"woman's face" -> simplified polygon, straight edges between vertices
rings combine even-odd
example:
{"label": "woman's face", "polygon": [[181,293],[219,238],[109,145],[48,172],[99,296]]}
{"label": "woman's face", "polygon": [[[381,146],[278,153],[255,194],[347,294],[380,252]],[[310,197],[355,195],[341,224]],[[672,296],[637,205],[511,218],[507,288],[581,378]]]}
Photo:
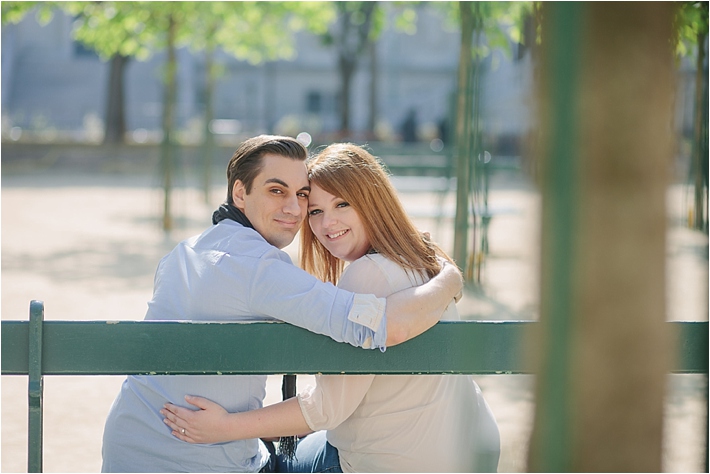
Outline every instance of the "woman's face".
{"label": "woman's face", "polygon": [[364,226],[358,214],[346,201],[327,192],[315,184],[311,184],[311,191],[309,197],[308,212],[309,224],[315,236],[333,256],[348,262],[354,261],[364,255],[370,248],[370,242],[366,235]]}

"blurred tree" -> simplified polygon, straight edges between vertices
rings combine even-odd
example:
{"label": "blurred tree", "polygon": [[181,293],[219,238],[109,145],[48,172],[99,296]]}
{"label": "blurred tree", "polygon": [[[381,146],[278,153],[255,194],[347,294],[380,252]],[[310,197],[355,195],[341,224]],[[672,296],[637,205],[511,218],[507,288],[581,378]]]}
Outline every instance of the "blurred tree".
{"label": "blurred tree", "polygon": [[141,8],[134,2],[127,2],[121,5],[114,5],[115,2],[59,2],[59,7],[75,18],[73,33],[76,40],[95,50],[103,60],[109,62],[108,82],[106,92],[104,118],[105,116],[104,144],[111,145],[123,143],[125,139],[126,126],[124,98],[124,78],[127,65],[132,57],[143,60],[150,56],[152,47],[157,43],[160,31],[149,22],[149,11]]}
{"label": "blurred tree", "polygon": [[188,44],[193,51],[206,51],[206,80],[204,122],[203,182],[205,201],[209,202],[211,158],[213,153],[213,137],[209,126],[213,118],[212,106],[215,83],[218,71],[214,64],[214,54],[218,48],[237,58],[257,64],[267,59],[290,58],[295,54],[292,39],[293,32],[306,28],[318,33],[323,32],[333,16],[327,8],[323,8],[316,2],[69,2],[63,7],[78,17],[74,34],[76,39],[93,48],[105,59],[118,55],[146,60],[154,51],[167,50],[163,77],[165,88],[163,108],[161,158],[164,176],[164,202],[163,227],[167,232],[173,228],[170,199],[173,171],[175,114],[177,83],[177,48]]}
{"label": "blurred tree", "polygon": [[677,37],[676,51],[679,56],[684,56],[695,52],[695,92],[691,165],[689,171],[689,181],[694,188],[693,203],[690,207],[688,219],[691,227],[700,230],[708,231],[708,83],[708,76],[705,63],[707,55],[706,48],[708,36],[708,2],[683,2],[678,5],[675,18],[675,29]]}
{"label": "blurred tree", "polygon": [[[173,136],[175,120],[175,105],[177,86],[176,80],[177,64],[176,51],[178,42],[185,41],[187,36],[180,26],[186,23],[191,9],[190,3],[186,2],[68,2],[62,7],[68,12],[77,17],[74,30],[75,39],[94,49],[104,61],[117,56],[146,59],[156,50],[167,50],[167,60],[163,71],[164,93],[162,123],[161,163],[163,172],[164,204],[163,209],[162,226],[165,231],[170,231],[173,227],[171,208],[171,193],[173,177],[174,157]],[[116,94],[108,103],[114,103],[122,97],[122,90],[108,89],[109,96]],[[120,102],[113,110],[121,110],[123,106]],[[120,61],[111,64],[121,64],[126,62]]]}
{"label": "blurred tree", "polygon": [[379,2],[337,1],[328,3],[335,13],[336,21],[330,23],[328,30],[320,35],[324,46],[332,46],[336,50],[338,69],[340,77],[340,88],[338,96],[341,135],[345,137],[351,132],[350,110],[352,83],[360,60],[363,55],[368,55],[370,71],[367,130],[370,136],[374,135],[377,118],[377,40],[387,26],[387,9],[385,5],[392,6],[394,29],[411,34],[416,33],[416,22],[417,14],[415,8],[420,2]]}
{"label": "blurred tree", "polygon": [[216,62],[215,57],[216,51],[221,50],[238,59],[245,60],[252,64],[258,64],[264,61],[278,59],[292,59],[296,53],[292,34],[306,29],[316,34],[325,32],[329,23],[334,19],[334,10],[317,2],[191,2],[195,10],[191,16],[189,48],[194,51],[203,51],[205,56],[205,87],[204,91],[202,183],[205,203],[210,203],[211,171],[214,148],[214,135],[210,127],[214,117],[213,105],[216,82],[223,69]]}
{"label": "blurred tree", "polygon": [[24,18],[26,14],[36,8],[36,18],[39,24],[45,25],[51,21],[58,2],[24,1],[4,1],[0,4],[1,10],[1,22],[3,25],[9,23],[14,24],[18,23]]}
{"label": "blurred tree", "polygon": [[[126,128],[125,121],[123,89],[124,72],[130,56],[118,53],[111,54],[110,61],[109,79],[106,100],[105,117],[104,144],[117,144],[123,142]],[[89,2],[11,2],[2,2],[2,23],[16,23],[22,20],[28,12],[36,8],[36,16],[39,23],[44,26],[53,18],[54,12],[58,9],[62,9],[73,15],[78,17],[77,24],[84,24],[91,16],[84,13],[83,8],[85,4],[89,9],[90,13],[94,8]],[[107,9],[109,15],[114,13],[115,9]]]}
{"label": "blurred tree", "polygon": [[[479,224],[477,215],[477,201],[481,192],[479,174],[484,163],[476,159],[483,151],[481,140],[480,108],[481,96],[480,90],[481,60],[497,48],[510,56],[512,45],[524,42],[523,32],[524,22],[532,10],[532,2],[462,2],[443,2],[433,4],[443,10],[449,21],[459,25],[461,33],[455,123],[455,155],[457,186],[454,243],[454,259],[469,280],[473,279],[475,265],[478,269],[478,279],[480,283],[480,267],[483,255],[477,249],[477,231]],[[469,200],[472,201],[473,216],[472,243],[469,248]]]}
{"label": "blurred tree", "polygon": [[340,132],[347,137],[350,129],[350,99],[353,77],[360,57],[380,33],[383,22],[383,11],[378,6],[378,2],[358,1],[342,2],[338,1],[333,3],[337,12],[337,20],[327,32],[322,35],[322,40],[325,45],[333,46],[336,50],[341,83],[339,94]]}
{"label": "blurred tree", "polygon": [[663,404],[672,345],[665,332],[666,244],[667,226],[666,195],[673,152],[673,98],[676,72],[672,60],[672,2],[543,2],[541,64],[536,123],[540,123],[541,253],[541,292],[540,325],[530,347],[537,351],[535,416],[530,445],[528,470],[532,472],[661,472]]}
{"label": "blurred tree", "polygon": [[164,95],[162,120],[163,136],[161,147],[161,160],[163,169],[164,207],[162,226],[167,232],[173,228],[170,195],[173,177],[175,115],[177,83],[177,48],[187,45],[194,51],[205,51],[206,88],[205,93],[203,175],[205,201],[209,203],[211,157],[213,153],[213,136],[209,126],[213,118],[212,106],[215,82],[219,69],[214,64],[214,55],[218,48],[234,57],[255,64],[271,59],[288,59],[294,56],[293,33],[306,28],[318,35],[324,33],[334,18],[333,9],[318,2],[2,2],[2,22],[19,22],[28,12],[37,7],[37,16],[42,25],[50,22],[54,9],[59,8],[76,17],[73,33],[75,39],[95,50],[103,60],[110,61],[109,86],[107,90],[106,143],[122,142],[126,127],[123,111],[123,72],[130,57],[145,61],[156,51],[166,51],[166,63],[163,71]]}
{"label": "blurred tree", "polygon": [[109,75],[109,81],[106,94],[105,125],[103,143],[106,145],[123,144],[125,140],[126,126],[124,88],[125,69],[131,57],[116,53],[110,58]]}
{"label": "blurred tree", "polygon": [[367,129],[369,139],[375,139],[378,114],[377,111],[377,106],[379,99],[378,85],[379,69],[377,55],[377,41],[373,41],[369,43],[367,52],[370,72],[369,95],[368,100],[369,108],[368,112]]}

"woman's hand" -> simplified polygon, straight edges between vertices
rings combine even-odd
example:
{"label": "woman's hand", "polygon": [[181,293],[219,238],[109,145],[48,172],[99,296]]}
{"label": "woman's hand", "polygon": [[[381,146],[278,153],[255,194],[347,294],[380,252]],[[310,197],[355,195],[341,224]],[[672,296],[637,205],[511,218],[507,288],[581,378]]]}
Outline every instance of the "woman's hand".
{"label": "woman's hand", "polygon": [[186,402],[198,408],[197,410],[180,407],[170,403],[166,403],[160,413],[165,417],[164,421],[172,430],[173,436],[190,443],[213,443],[226,442],[232,440],[226,432],[230,415],[223,407],[205,398],[189,395],[185,397]]}
{"label": "woman's hand", "polygon": [[312,432],[302,413],[296,397],[263,408],[236,413],[228,413],[223,407],[205,398],[194,396],[186,396],[185,400],[190,404],[198,408],[198,410],[183,408],[170,403],[166,403],[160,413],[165,417],[164,421],[171,429],[174,436],[184,441],[192,443],[215,443],[256,438],[267,438],[297,435]]}

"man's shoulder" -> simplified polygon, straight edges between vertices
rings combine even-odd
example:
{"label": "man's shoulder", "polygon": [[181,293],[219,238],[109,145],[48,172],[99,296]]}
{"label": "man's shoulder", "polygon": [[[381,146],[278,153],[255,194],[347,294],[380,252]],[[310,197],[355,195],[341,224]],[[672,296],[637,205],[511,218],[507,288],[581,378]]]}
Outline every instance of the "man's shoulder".
{"label": "man's shoulder", "polygon": [[238,223],[230,221],[222,221],[206,230],[191,243],[194,248],[199,249],[207,249],[220,252],[234,256],[248,257],[258,259],[267,257],[283,259],[282,253],[286,254],[270,244],[255,230],[251,228],[245,227]]}

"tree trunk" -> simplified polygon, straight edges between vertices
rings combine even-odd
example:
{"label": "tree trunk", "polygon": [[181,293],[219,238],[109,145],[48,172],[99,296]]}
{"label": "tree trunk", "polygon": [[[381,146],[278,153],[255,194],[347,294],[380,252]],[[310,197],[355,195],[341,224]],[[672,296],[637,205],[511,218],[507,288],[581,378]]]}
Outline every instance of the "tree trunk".
{"label": "tree trunk", "polygon": [[375,136],[378,113],[377,107],[378,101],[378,76],[379,74],[377,56],[377,43],[373,41],[369,43],[368,48],[370,67],[369,107],[368,126],[368,130],[372,140]]}
{"label": "tree trunk", "polygon": [[209,45],[205,51],[205,92],[204,99],[205,103],[204,116],[204,132],[203,157],[203,186],[204,202],[210,205],[211,172],[213,153],[214,155],[214,136],[211,130],[210,125],[214,117],[214,112],[213,101],[216,77],[214,65],[214,45]]}
{"label": "tree trunk", "polygon": [[[378,2],[352,2],[351,5],[357,5],[356,12],[348,7],[349,2],[336,2],[336,6],[339,16],[340,29],[336,34],[336,44],[338,52],[338,63],[341,79],[341,86],[339,102],[340,106],[340,122],[341,134],[345,136],[349,135],[351,126],[350,117],[350,98],[353,78],[357,67],[357,62],[359,57],[368,43],[372,22],[372,17]],[[355,13],[362,15],[362,21],[356,23],[352,21]]]}
{"label": "tree trunk", "polygon": [[177,70],[176,48],[175,41],[176,26],[173,15],[169,15],[169,22],[167,44],[167,60],[165,74],[165,83],[162,126],[163,128],[163,138],[161,146],[161,150],[163,169],[164,200],[163,219],[163,230],[167,232],[173,229],[173,221],[171,213],[171,193],[173,177],[174,159],[174,152],[172,140],[172,135],[174,124],[174,113],[176,101],[176,94],[177,86],[176,82]]}
{"label": "tree trunk", "polygon": [[664,334],[665,314],[666,193],[673,154],[672,138],[674,73],[671,45],[673,8],[670,3],[651,2],[639,3],[544,3],[544,78],[540,121],[544,127],[542,155],[542,242],[541,333],[533,346],[541,351],[536,390],[536,414],[531,442],[529,470],[552,472],[661,472],[663,400],[671,347]]}
{"label": "tree trunk", "polygon": [[106,96],[107,98],[105,116],[105,132],[103,141],[104,145],[123,144],[126,130],[125,113],[124,88],[124,76],[126,66],[130,58],[116,53],[111,59],[109,69],[109,81]]}
{"label": "tree trunk", "polygon": [[344,136],[348,136],[350,132],[350,99],[352,78],[355,68],[355,61],[346,57],[341,54],[339,58],[339,66],[341,78],[340,105],[340,112],[341,132]]}
{"label": "tree trunk", "polygon": [[461,21],[461,35],[459,61],[457,99],[455,131],[455,147],[457,187],[454,244],[454,259],[464,274],[466,273],[468,234],[468,201],[470,186],[470,157],[471,145],[470,141],[471,97],[472,51],[472,44],[474,25],[474,18],[470,2],[459,1]]}
{"label": "tree trunk", "polygon": [[[469,193],[471,201],[472,223],[472,236],[470,254],[466,266],[466,279],[470,281],[481,282],[481,270],[483,254],[477,242],[484,237],[479,235],[479,218],[476,207],[477,201],[483,191],[482,174],[483,163],[478,158],[483,151],[481,142],[482,134],[480,117],[481,97],[481,61],[480,54],[476,53],[472,63],[471,82],[470,88],[471,92],[471,129],[467,132],[470,136],[469,141],[471,147],[469,153],[469,163],[470,183]],[[483,22],[480,2],[473,2],[474,42],[474,48],[478,51],[481,45]]]}
{"label": "tree trunk", "polygon": [[708,168],[707,162],[708,152],[707,142],[708,138],[707,103],[707,74],[705,70],[705,46],[707,33],[698,33],[697,44],[695,90],[693,153],[692,163],[694,192],[694,210],[691,224],[693,228],[700,230],[707,230],[708,210],[707,204]]}

